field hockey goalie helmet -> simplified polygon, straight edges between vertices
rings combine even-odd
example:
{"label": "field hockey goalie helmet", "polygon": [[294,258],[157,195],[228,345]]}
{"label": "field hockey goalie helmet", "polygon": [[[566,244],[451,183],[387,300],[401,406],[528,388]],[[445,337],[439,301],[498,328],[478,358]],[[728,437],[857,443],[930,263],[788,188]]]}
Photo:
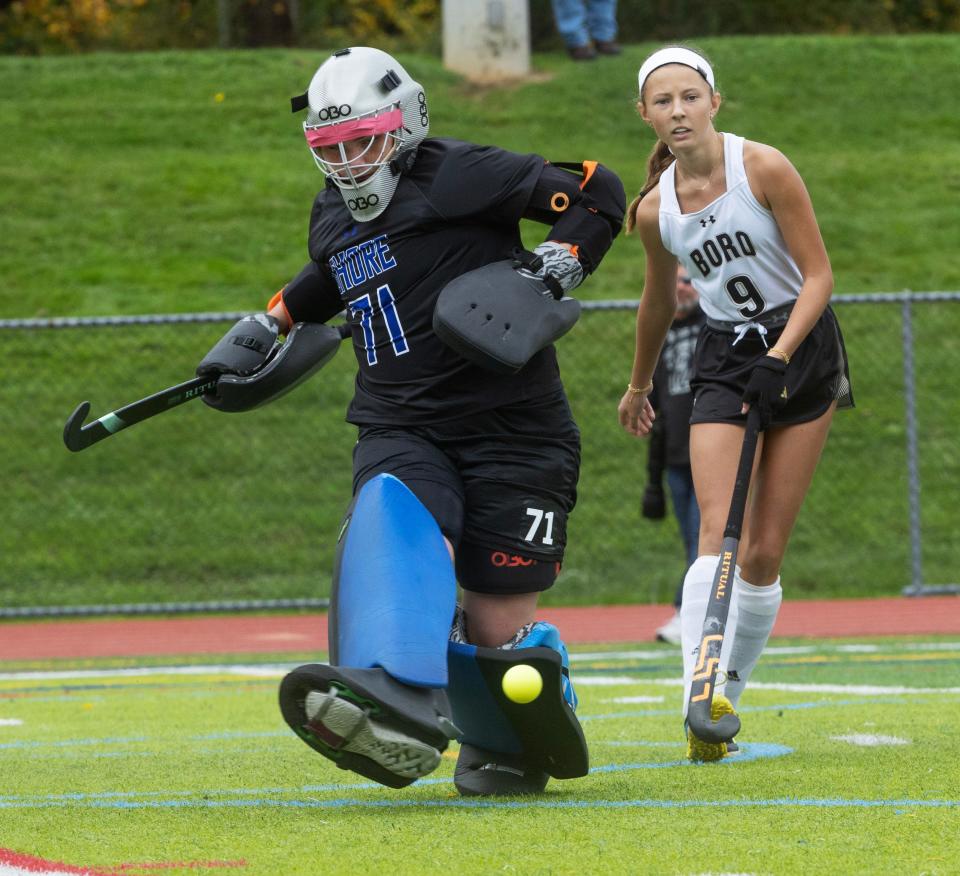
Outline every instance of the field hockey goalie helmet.
{"label": "field hockey goalie helmet", "polygon": [[[427,136],[429,119],[424,91],[394,58],[382,51],[367,47],[353,47],[336,52],[316,72],[305,95],[291,99],[293,110],[308,109],[303,130],[317,165],[332,183],[338,187],[349,211],[357,221],[364,222],[376,218],[386,209],[398,185],[400,174],[412,164],[417,145]],[[345,141],[361,141],[361,150],[352,149],[349,157],[343,145]]]}

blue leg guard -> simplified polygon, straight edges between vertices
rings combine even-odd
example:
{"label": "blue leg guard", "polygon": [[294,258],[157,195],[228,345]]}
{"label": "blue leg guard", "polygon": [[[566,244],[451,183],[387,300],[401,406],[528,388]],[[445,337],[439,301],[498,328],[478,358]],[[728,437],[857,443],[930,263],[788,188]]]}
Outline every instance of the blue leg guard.
{"label": "blue leg guard", "polygon": [[359,491],[344,534],[335,591],[331,644],[338,665],[354,668],[380,667],[400,682],[423,687],[446,687],[447,679],[446,647],[456,602],[456,579],[443,536],[435,520],[413,493],[397,478],[384,474],[373,478]]}
{"label": "blue leg guard", "polygon": [[[500,649],[450,642],[448,649],[450,680],[448,691],[454,723],[461,729],[460,742],[486,750],[519,757],[528,766],[539,769],[556,778],[571,778],[586,775],[589,769],[589,756],[582,730],[574,714],[576,699],[569,676],[567,651],[555,626],[542,622],[534,625],[527,637],[514,649]],[[502,679],[507,670],[518,664],[530,665],[539,671],[543,681],[542,693],[530,703],[518,704],[508,699],[502,690]]]}
{"label": "blue leg guard", "polygon": [[393,788],[404,787],[435,768],[450,739],[460,732],[449,719],[449,706],[444,689],[448,681],[446,650],[456,597],[454,570],[439,526],[415,495],[397,478],[385,474],[368,481],[356,496],[340,539],[329,615],[331,663],[303,665],[286,676],[280,686],[280,708],[287,723],[305,743],[338,765]]}

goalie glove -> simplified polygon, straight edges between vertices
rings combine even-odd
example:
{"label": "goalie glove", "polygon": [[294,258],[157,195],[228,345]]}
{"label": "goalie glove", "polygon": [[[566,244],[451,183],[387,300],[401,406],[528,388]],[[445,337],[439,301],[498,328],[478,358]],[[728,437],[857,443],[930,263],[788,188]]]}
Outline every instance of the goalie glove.
{"label": "goalie glove", "polygon": [[539,280],[545,284],[557,300],[580,285],[584,277],[584,271],[582,265],[567,245],[554,241],[546,241],[535,248],[532,254],[524,252],[516,255],[521,264],[519,271],[522,276]]}

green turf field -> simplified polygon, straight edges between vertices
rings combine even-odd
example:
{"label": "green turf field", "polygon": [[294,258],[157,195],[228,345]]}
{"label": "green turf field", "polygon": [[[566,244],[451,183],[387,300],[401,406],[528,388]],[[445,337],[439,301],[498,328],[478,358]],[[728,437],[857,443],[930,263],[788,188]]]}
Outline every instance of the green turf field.
{"label": "green turf field", "polygon": [[581,701],[579,713],[593,754],[589,777],[550,785],[542,797],[497,800],[461,800],[452,788],[452,757],[432,776],[401,792],[379,788],[334,768],[296,739],[283,723],[276,706],[277,681],[287,665],[241,656],[215,666],[184,661],[6,664],[0,681],[0,874],[11,851],[100,873],[225,872],[244,874],[396,873],[931,874],[956,873],[960,846],[960,752],[955,729],[960,707],[960,641],[894,639],[863,642],[777,640],[768,651],[743,704],[742,754],[717,765],[692,765],[684,761],[679,722],[678,652],[667,646],[606,646],[602,651],[575,651],[573,669]]}

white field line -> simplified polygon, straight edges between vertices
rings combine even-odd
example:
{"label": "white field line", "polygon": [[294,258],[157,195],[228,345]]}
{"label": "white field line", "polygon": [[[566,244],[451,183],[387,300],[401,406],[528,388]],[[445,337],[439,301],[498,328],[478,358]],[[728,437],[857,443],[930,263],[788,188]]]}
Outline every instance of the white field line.
{"label": "white field line", "polygon": [[[661,648],[656,650],[638,650],[598,652],[575,652],[570,654],[570,662],[614,660],[660,660],[679,652],[679,648],[669,650]],[[819,649],[814,645],[806,645],[804,646],[774,646],[766,648],[764,653],[776,655],[813,653]]]}
{"label": "white field line", "polygon": [[[277,679],[295,668],[297,664],[274,664],[216,664],[92,669],[80,670],[41,670],[0,673],[0,681],[41,681],[168,676],[228,675]],[[890,647],[883,644],[778,646],[765,648],[764,656],[816,653],[855,653],[860,652],[897,654],[926,651],[945,651],[960,650],[960,642],[924,643],[920,642]],[[570,654],[571,662],[622,660],[661,660],[672,657],[677,651],[660,648],[647,650],[576,652]],[[578,676],[577,684],[598,686],[647,684],[680,685],[680,679],[640,679],[630,676]],[[803,692],[857,692],[858,688],[839,685],[802,685],[770,684],[751,682],[751,688]],[[960,688],[886,688],[865,686],[858,689],[868,694],[881,693],[957,693]]]}
{"label": "white field line", "polygon": [[[960,641],[927,643],[923,642],[898,644],[893,646],[887,643],[873,643],[841,644],[832,645],[818,644],[791,646],[769,646],[764,651],[764,656],[776,656],[796,654],[825,653],[880,653],[894,655],[906,653],[932,651],[960,651]],[[662,648],[656,649],[614,651],[574,652],[570,654],[570,662],[620,660],[661,660],[679,652],[679,648],[670,649]]]}
{"label": "white field line", "polygon": [[867,734],[848,734],[831,736],[831,740],[850,743],[854,745],[865,747],[904,745],[910,745],[911,741],[900,737],[883,735]]}
{"label": "white field line", "polygon": [[[960,694],[960,687],[947,687],[941,688],[898,686],[827,684],[821,683],[798,683],[750,682],[749,686],[750,690],[766,690],[784,692],[809,693],[831,693],[867,696],[921,694]],[[575,676],[574,678],[576,686],[637,686],[652,685],[678,687],[682,685],[682,678],[640,678],[628,676]]]}
{"label": "white field line", "polygon": [[88,678],[121,678],[172,675],[201,676],[206,675],[229,675],[263,677],[281,677],[296,667],[296,664],[281,665],[257,664],[250,665],[234,664],[214,665],[168,666],[126,668],[112,668],[81,670],[31,671],[0,673],[0,681],[25,681],[72,680]]}

